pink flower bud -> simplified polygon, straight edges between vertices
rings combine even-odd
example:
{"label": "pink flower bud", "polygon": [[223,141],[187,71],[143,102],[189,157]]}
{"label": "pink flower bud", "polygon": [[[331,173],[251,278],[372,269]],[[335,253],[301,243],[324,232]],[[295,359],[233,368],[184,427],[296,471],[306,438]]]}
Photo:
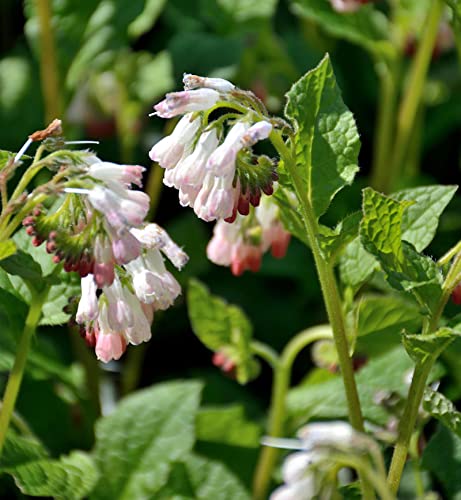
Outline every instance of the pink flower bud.
{"label": "pink flower bud", "polygon": [[220,78],[215,78],[201,77],[196,75],[184,73],[183,78],[183,82],[185,90],[189,90],[199,88],[208,88],[213,89],[220,92],[229,92],[235,89],[235,86],[230,82],[224,79]]}
{"label": "pink flower bud", "polygon": [[202,111],[210,108],[220,100],[220,96],[218,92],[212,89],[202,88],[202,89],[168,93],[163,101],[154,106],[157,115],[163,118],[170,118],[182,114],[197,111]]}

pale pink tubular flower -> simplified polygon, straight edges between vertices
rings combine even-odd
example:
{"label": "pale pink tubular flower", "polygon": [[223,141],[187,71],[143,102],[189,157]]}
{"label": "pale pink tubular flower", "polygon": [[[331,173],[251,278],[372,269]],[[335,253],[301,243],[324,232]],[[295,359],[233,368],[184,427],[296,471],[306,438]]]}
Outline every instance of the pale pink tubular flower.
{"label": "pale pink tubular flower", "polygon": [[263,120],[252,125],[241,138],[242,145],[245,147],[250,147],[254,145],[260,141],[268,138],[272,130],[272,124],[268,122]]}
{"label": "pale pink tubular flower", "polygon": [[210,108],[220,100],[220,94],[216,90],[205,88],[200,89],[176,92],[166,94],[166,98],[158,104],[154,106],[157,115],[163,118],[169,118],[186,113],[206,110]]}
{"label": "pale pink tubular flower", "polygon": [[112,234],[112,247],[114,258],[118,264],[125,264],[137,258],[141,252],[141,244],[139,241],[128,229],[124,228],[116,234]]}
{"label": "pale pink tubular flower", "polygon": [[221,145],[212,153],[208,159],[206,166],[207,171],[217,176],[229,176],[233,178],[235,171],[237,154],[244,146],[242,139],[250,127],[250,123],[239,121],[232,127]]}
{"label": "pale pink tubular flower", "polygon": [[98,315],[98,301],[96,293],[97,291],[97,287],[92,274],[88,274],[87,276],[81,279],[81,297],[76,315],[76,321],[80,324],[94,320]]}
{"label": "pale pink tubular flower", "polygon": [[118,360],[126,350],[127,343],[125,337],[120,332],[114,331],[111,328],[108,319],[108,307],[104,302],[100,308],[98,322],[98,328],[95,333],[96,337],[96,341],[95,352],[98,359],[106,363],[112,360]]}
{"label": "pale pink tubular flower", "polygon": [[183,78],[184,90],[190,90],[198,88],[209,88],[224,93],[229,92],[235,89],[235,86],[230,82],[224,79],[220,78],[216,78],[202,77],[192,74],[184,73]]}
{"label": "pale pink tubular flower", "polygon": [[197,118],[193,119],[193,114],[189,113],[182,117],[171,134],[165,137],[155,144],[150,150],[149,155],[152,161],[158,162],[161,167],[168,169],[174,168],[184,154],[188,154],[193,144],[194,139],[201,125],[201,119]]}
{"label": "pale pink tubular flower", "polygon": [[[190,194],[199,192],[206,174],[206,163],[210,156],[216,149],[219,142],[216,130],[215,128],[201,135],[193,152],[181,160],[176,167],[172,185],[181,191]],[[195,201],[195,199],[189,199],[189,203]]]}
{"label": "pale pink tubular flower", "polygon": [[194,211],[198,217],[205,221],[209,221],[228,218],[232,215],[236,196],[233,187],[233,176],[215,176],[211,174],[207,174],[202,187],[197,196],[194,203]]}
{"label": "pale pink tubular flower", "polygon": [[115,181],[121,183],[124,187],[128,187],[132,184],[142,187],[142,176],[145,169],[144,167],[135,165],[121,165],[109,162],[98,161],[91,164],[88,168],[88,173],[90,176],[105,182],[110,181]]}
{"label": "pale pink tubular flower", "polygon": [[115,275],[114,264],[115,266],[115,260],[109,238],[99,235],[96,238],[94,248],[94,258],[95,260],[93,268],[94,279],[99,289],[100,288],[109,285],[113,282]]}

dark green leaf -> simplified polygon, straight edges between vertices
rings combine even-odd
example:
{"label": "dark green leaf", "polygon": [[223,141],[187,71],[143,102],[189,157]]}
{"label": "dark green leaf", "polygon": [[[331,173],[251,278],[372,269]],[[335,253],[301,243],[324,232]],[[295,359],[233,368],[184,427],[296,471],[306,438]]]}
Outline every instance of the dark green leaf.
{"label": "dark green leaf", "polygon": [[0,462],[0,470],[7,471],[25,463],[38,460],[43,459],[48,457],[48,453],[42,444],[36,439],[32,437],[23,437],[10,430],[9,429],[5,442]]}
{"label": "dark green leaf", "polygon": [[259,370],[259,366],[252,354],[250,347],[252,332],[251,324],[241,309],[236,306],[227,304],[221,299],[210,294],[206,287],[196,280],[190,280],[188,295],[188,307],[189,315],[194,332],[207,347],[215,352],[219,351],[235,363],[237,371],[237,380],[241,383],[245,383],[256,376]]}
{"label": "dark green leaf", "polygon": [[459,472],[461,469],[461,439],[456,435],[443,426],[439,426],[438,430],[431,438],[424,450],[422,458],[422,467],[432,472],[443,486],[445,491],[444,498],[448,498],[453,499],[458,498],[461,491],[461,476]]}
{"label": "dark green leaf", "polygon": [[354,118],[342,100],[328,55],[326,55],[316,68],[310,71],[294,84],[287,95],[286,116],[292,120],[296,131],[294,140],[296,169],[303,191],[300,195],[308,198],[318,218],[327,210],[332,199],[339,190],[352,183],[358,168],[357,164],[360,142]]}
{"label": "dark green leaf", "polygon": [[170,382],[137,392],[121,401],[115,412],[99,421],[96,426],[96,444],[94,455],[101,472],[101,478],[91,498],[96,499],[111,499],[154,498],[156,493],[167,481],[172,462],[180,460],[191,450],[195,440],[195,419],[200,397],[201,385],[195,382]]}
{"label": "dark green leaf", "polygon": [[39,290],[43,287],[43,278],[40,266],[30,255],[18,249],[16,253],[0,261],[0,266],[9,274],[19,276]]}

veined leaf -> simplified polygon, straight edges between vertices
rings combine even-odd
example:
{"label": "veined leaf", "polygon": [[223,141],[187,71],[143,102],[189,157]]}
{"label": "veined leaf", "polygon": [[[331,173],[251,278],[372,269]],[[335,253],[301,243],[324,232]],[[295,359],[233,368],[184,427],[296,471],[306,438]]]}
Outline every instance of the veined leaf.
{"label": "veined leaf", "polygon": [[341,280],[344,284],[356,289],[357,288],[368,280],[376,269],[379,268],[379,264],[375,257],[364,249],[360,241],[359,236],[347,245],[341,256],[339,268],[340,272]]}
{"label": "veined leaf", "polygon": [[359,138],[354,118],[342,100],[328,55],[326,55],[316,68],[310,71],[294,84],[288,93],[285,113],[293,122],[296,132],[294,140],[296,171],[303,192],[301,196],[307,196],[314,210],[315,215],[319,217],[327,210],[331,201],[337,192],[347,185],[351,184],[358,169],[357,162],[360,145]]}
{"label": "veined leaf", "polygon": [[293,200],[291,196],[292,192],[288,191],[286,187],[283,188],[280,186],[273,195],[278,204],[280,217],[285,229],[301,241],[307,246],[309,246],[305,228],[303,222],[302,217],[299,211],[299,204],[297,200]]}
{"label": "veined leaf", "polygon": [[122,400],[114,413],[101,419],[96,425],[96,444],[94,455],[101,472],[100,480],[91,497],[93,499],[113,499],[154,498],[156,493],[166,482],[173,462],[180,460],[191,450],[195,440],[195,418],[199,403],[201,385],[196,382],[172,382],[162,384],[140,391]]}
{"label": "veined leaf", "polygon": [[365,249],[377,258],[387,276],[388,281],[394,288],[412,293],[420,305],[432,310],[438,303],[441,294],[442,276],[435,262],[431,259],[418,253],[411,244],[402,241],[402,222],[405,209],[412,203],[407,201],[400,202],[377,192],[370,188],[366,188],[363,192],[363,218],[360,228],[361,241]]}
{"label": "veined leaf", "polygon": [[452,402],[442,394],[426,386],[424,393],[422,402],[424,410],[428,412],[432,416],[441,422],[449,429],[461,438],[461,413],[457,410]]}
{"label": "veined leaf", "polygon": [[210,294],[206,287],[196,280],[190,280],[188,295],[188,305],[189,315],[194,332],[207,347],[216,352],[221,352],[236,364],[237,380],[243,384],[255,377],[259,371],[259,365],[254,358],[250,349],[250,344],[252,333],[252,326],[242,310],[236,306],[227,304],[221,299]]}
{"label": "veined leaf", "polygon": [[11,256],[16,252],[16,246],[13,240],[11,239],[8,240],[0,243],[0,260],[2,260]]}
{"label": "veined leaf", "polygon": [[402,337],[402,342],[410,357],[417,363],[425,363],[431,359],[435,360],[452,341],[461,336],[461,332],[458,332],[450,328],[444,327],[431,334],[414,334],[404,333]]}

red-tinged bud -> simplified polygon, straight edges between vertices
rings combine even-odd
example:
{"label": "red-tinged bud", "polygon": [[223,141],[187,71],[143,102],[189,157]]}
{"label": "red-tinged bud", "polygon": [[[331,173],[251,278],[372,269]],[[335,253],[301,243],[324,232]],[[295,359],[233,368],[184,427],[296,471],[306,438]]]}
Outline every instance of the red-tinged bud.
{"label": "red-tinged bud", "polygon": [[34,236],[32,240],[32,245],[36,247],[40,246],[44,241],[43,239],[38,236]]}
{"label": "red-tinged bud", "polygon": [[41,215],[42,211],[40,207],[36,206],[38,207],[35,207],[33,211],[33,215],[37,217]]}
{"label": "red-tinged bud", "polygon": [[268,184],[262,188],[263,193],[269,196],[273,194],[274,190],[272,184]]}
{"label": "red-tinged bud", "polygon": [[249,200],[249,196],[247,195],[241,195],[238,201],[238,211],[240,214],[245,216],[249,214],[249,204],[250,206]]}
{"label": "red-tinged bud", "polygon": [[259,206],[261,198],[261,193],[259,189],[255,192],[250,194],[250,201],[251,205],[255,207]]}
{"label": "red-tinged bud", "polygon": [[235,378],[236,374],[236,365],[234,361],[227,356],[221,351],[217,351],[219,352],[214,353],[212,359],[212,363],[216,366],[220,368],[225,374],[231,378]]}
{"label": "red-tinged bud", "polygon": [[456,287],[453,291],[451,297],[453,302],[457,305],[461,305],[461,283],[456,286]]}
{"label": "red-tinged bud", "polygon": [[72,270],[73,264],[74,264],[72,260],[65,260],[63,267],[64,271],[67,272],[71,272]]}
{"label": "red-tinged bud", "polygon": [[272,171],[271,178],[273,181],[277,181],[279,180],[279,176],[277,171],[275,169]]}
{"label": "red-tinged bud", "polygon": [[22,225],[26,227],[27,226],[31,226],[35,225],[36,220],[35,217],[29,215],[24,218],[22,222]]}
{"label": "red-tinged bud", "polygon": [[36,231],[34,226],[28,225],[25,230],[28,235],[30,236],[34,236],[36,235]]}
{"label": "red-tinged bud", "polygon": [[233,212],[231,216],[224,219],[224,221],[228,223],[232,223],[235,222],[237,215],[237,210],[234,206]]}
{"label": "red-tinged bud", "polygon": [[220,367],[222,366],[226,359],[226,357],[222,352],[218,351],[213,354],[212,361],[213,365]]}
{"label": "red-tinged bud", "polygon": [[47,241],[46,246],[46,252],[50,254],[52,254],[56,251],[57,247],[56,242],[54,241]]}
{"label": "red-tinged bud", "polygon": [[48,236],[48,240],[54,240],[52,241],[56,240],[56,239],[58,235],[57,231],[54,230],[50,232]]}
{"label": "red-tinged bud", "polygon": [[61,262],[61,256],[56,254],[52,258],[53,263],[57,264]]}
{"label": "red-tinged bud", "polygon": [[352,362],[354,371],[359,371],[363,366],[367,364],[368,359],[366,356],[360,355],[356,355],[352,360]]}
{"label": "red-tinged bud", "polygon": [[287,232],[283,232],[278,239],[272,242],[271,249],[271,253],[274,258],[281,258],[285,257],[291,238],[291,234]]}

